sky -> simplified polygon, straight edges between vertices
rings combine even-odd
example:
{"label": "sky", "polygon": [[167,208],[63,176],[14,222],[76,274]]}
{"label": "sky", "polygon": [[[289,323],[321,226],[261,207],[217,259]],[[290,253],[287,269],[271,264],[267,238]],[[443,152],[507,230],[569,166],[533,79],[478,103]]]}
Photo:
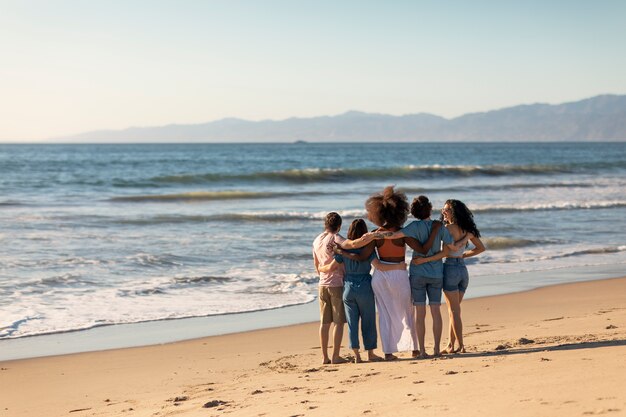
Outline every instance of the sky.
{"label": "sky", "polygon": [[451,118],[470,112],[486,111],[521,104],[571,102],[601,94],[626,94],[626,1],[616,0],[421,1],[179,0],[0,0],[0,141],[32,141],[103,129],[203,123],[229,117],[256,120],[335,115],[351,110],[399,115],[425,112]]}

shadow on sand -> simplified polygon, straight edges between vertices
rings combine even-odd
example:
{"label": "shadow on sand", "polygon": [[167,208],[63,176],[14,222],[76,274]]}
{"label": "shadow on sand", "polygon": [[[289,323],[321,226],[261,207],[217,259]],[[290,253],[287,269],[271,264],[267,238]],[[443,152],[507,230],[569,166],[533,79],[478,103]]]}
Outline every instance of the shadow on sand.
{"label": "shadow on sand", "polygon": [[563,351],[585,349],[590,349],[617,346],[626,346],[626,340],[622,339],[617,340],[603,341],[586,341],[575,343],[560,344],[555,346],[544,346],[546,345],[520,348],[513,347],[495,351],[473,352],[445,355],[441,356],[442,359],[484,357],[489,357],[509,355],[513,355],[543,352]]}

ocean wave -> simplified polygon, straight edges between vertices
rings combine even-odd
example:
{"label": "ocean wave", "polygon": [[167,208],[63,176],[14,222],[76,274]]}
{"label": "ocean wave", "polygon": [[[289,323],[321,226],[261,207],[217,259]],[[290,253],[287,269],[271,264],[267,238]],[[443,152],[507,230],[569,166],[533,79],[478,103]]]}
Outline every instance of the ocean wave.
{"label": "ocean wave", "polygon": [[65,274],[43,278],[35,280],[20,282],[18,286],[30,287],[53,288],[66,288],[82,286],[89,287],[98,286],[98,283],[92,280],[87,279],[81,275],[69,273],[65,273]]}
{"label": "ocean wave", "polygon": [[231,191],[205,191],[178,193],[171,194],[139,195],[112,197],[107,201],[122,202],[167,202],[190,201],[232,200],[243,199],[263,199],[280,198],[296,196],[314,196],[324,194],[320,192],[298,192],[294,193],[280,192],[262,192],[240,191],[233,190]]}
{"label": "ocean wave", "polygon": [[532,240],[515,238],[501,237],[493,237],[481,238],[486,247],[490,250],[501,250],[513,248],[517,248],[537,245],[543,242]]}
{"label": "ocean wave", "polygon": [[[232,276],[195,275],[172,277],[161,277],[116,288],[105,288],[88,294],[82,293],[63,292],[56,295],[54,301],[60,305],[73,304],[79,314],[69,315],[59,309],[38,307],[37,312],[28,308],[38,297],[21,298],[17,305],[0,313],[0,340],[47,334],[70,332],[111,325],[231,314],[266,310],[307,303],[315,300],[315,290],[318,279],[312,274],[268,274],[263,270],[265,280],[241,278],[235,270]],[[85,297],[89,298],[89,302],[75,302]],[[217,289],[214,284],[228,284]],[[113,302],[117,308],[110,309]]]}
{"label": "ocean wave", "polygon": [[575,182],[553,182],[549,183],[516,183],[494,184],[478,184],[470,186],[459,186],[430,188],[428,187],[398,187],[398,190],[410,194],[437,192],[451,192],[474,191],[498,191],[514,189],[531,189],[554,188],[590,188],[599,186],[595,183]]}
{"label": "ocean wave", "polygon": [[504,264],[513,263],[521,263],[545,261],[589,255],[602,255],[626,252],[626,246],[611,246],[609,247],[600,247],[570,251],[568,252],[557,253],[537,256],[522,256],[513,258],[482,260],[482,263],[489,263],[496,264],[500,263]]}
{"label": "ocean wave", "polygon": [[318,168],[294,169],[275,171],[265,171],[237,174],[204,173],[157,176],[147,180],[155,184],[194,184],[213,183],[227,181],[237,181],[252,182],[261,181],[295,183],[336,182],[349,182],[361,180],[389,179],[424,179],[436,177],[457,177],[490,176],[495,177],[525,175],[548,175],[595,171],[599,169],[624,168],[624,163],[619,162],[572,163],[564,164],[529,164],[523,165],[505,164],[483,165],[413,165],[390,167],[368,168]]}
{"label": "ocean wave", "polygon": [[[297,221],[323,220],[328,212],[294,212],[272,211],[264,212],[223,213],[211,215],[161,215],[148,217],[134,218],[130,218],[114,221],[117,223],[122,224],[143,226],[164,224],[221,222],[274,222]],[[364,217],[366,214],[364,210],[344,210],[337,212],[343,217],[349,219],[351,218]]]}
{"label": "ocean wave", "polygon": [[284,260],[290,261],[305,260],[310,260],[312,256],[310,252],[305,252],[307,253],[278,253],[272,254],[265,256],[269,259]]}
{"label": "ocean wave", "polygon": [[33,320],[37,320],[41,318],[40,316],[26,316],[28,317],[21,318],[3,326],[0,324],[0,339],[5,338],[11,338],[12,335],[17,332],[20,326],[28,322]]}
{"label": "ocean wave", "polygon": [[175,284],[191,284],[193,285],[209,283],[225,283],[234,280],[234,277],[222,276],[193,276],[189,277],[186,276],[182,277],[176,277],[172,279]]}
{"label": "ocean wave", "polygon": [[[282,198],[339,195],[344,193],[315,191],[266,192],[233,190],[223,190],[219,191],[200,191],[166,194],[153,194],[118,196],[109,198],[105,201],[132,203],[155,202],[208,201]],[[397,189],[408,194],[421,193],[467,191],[483,191],[509,189],[530,189],[553,188],[586,188],[597,187],[597,184],[578,182],[555,182],[551,183],[531,183],[495,184],[475,185],[470,187],[464,186],[442,187],[433,188],[423,187],[400,187]]]}
{"label": "ocean wave", "polygon": [[136,289],[132,290],[128,289],[117,289],[117,297],[124,297],[135,296],[140,297],[147,296],[162,295],[167,293],[167,290],[159,287],[154,288]]}
{"label": "ocean wave", "polygon": [[[302,221],[323,220],[328,212],[324,211],[318,212],[294,211],[262,211],[258,212],[244,212],[222,213],[207,215],[162,215],[114,220],[115,223],[128,225],[145,226],[164,224],[195,223],[229,222],[272,223],[281,222]],[[483,213],[481,214],[528,212],[555,210],[586,210],[619,208],[626,207],[626,201],[617,200],[613,201],[587,202],[570,202],[542,203],[518,205],[491,205],[479,206],[472,209],[473,213]],[[354,210],[343,210],[337,211],[344,219],[365,218],[367,213],[363,210],[356,209]]]}
{"label": "ocean wave", "polygon": [[534,204],[504,205],[480,206],[471,209],[475,213],[503,213],[528,212],[554,210],[582,210],[605,209],[626,207],[626,201],[622,200],[612,200],[610,201],[584,202],[570,202],[538,203]]}
{"label": "ocean wave", "polygon": [[574,257],[576,256],[587,255],[608,254],[622,252],[626,251],[626,246],[619,246],[617,247],[612,247],[594,248],[576,251],[569,252],[559,255],[557,255],[549,259],[561,258]]}
{"label": "ocean wave", "polygon": [[146,267],[152,267],[156,268],[167,267],[167,268],[181,266],[187,264],[197,262],[196,258],[188,256],[181,256],[169,254],[164,254],[158,255],[146,253],[140,253],[127,257],[127,259],[140,265]]}
{"label": "ocean wave", "polygon": [[0,201],[0,207],[6,207],[21,206],[25,204],[15,200],[3,200],[5,201]]}

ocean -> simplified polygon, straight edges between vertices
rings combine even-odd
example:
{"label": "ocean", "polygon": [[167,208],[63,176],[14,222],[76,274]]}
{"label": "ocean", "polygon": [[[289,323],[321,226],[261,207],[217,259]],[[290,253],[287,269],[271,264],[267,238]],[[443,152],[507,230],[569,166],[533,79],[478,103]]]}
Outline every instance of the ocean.
{"label": "ocean", "polygon": [[322,230],[325,213],[337,210],[344,218],[344,232],[352,219],[365,216],[364,203],[368,196],[393,183],[411,198],[424,193],[432,200],[437,215],[446,198],[462,199],[472,210],[488,251],[468,261],[470,276],[469,296],[491,295],[584,278],[577,272],[591,269],[615,276],[626,274],[626,143],[356,143],[346,144],[296,143],[274,144],[0,145],[0,340],[94,328],[102,326],[257,311],[310,303],[316,299],[317,280],[311,257],[311,242]]}

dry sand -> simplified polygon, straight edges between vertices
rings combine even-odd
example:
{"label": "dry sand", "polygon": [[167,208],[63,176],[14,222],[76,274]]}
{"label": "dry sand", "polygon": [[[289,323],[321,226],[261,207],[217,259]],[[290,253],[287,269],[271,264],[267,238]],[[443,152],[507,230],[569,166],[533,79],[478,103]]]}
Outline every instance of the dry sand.
{"label": "dry sand", "polygon": [[[0,416],[54,417],[59,416],[325,416],[428,416],[433,415],[486,416],[527,416],[626,415],[626,277],[549,287],[522,293],[467,300],[462,304],[468,353],[434,359],[412,360],[402,353],[402,360],[393,362],[331,365],[321,365],[316,323],[200,339],[164,345],[14,361],[0,362]],[[345,335],[343,354],[349,354]],[[433,337],[427,333],[427,345]]]}

